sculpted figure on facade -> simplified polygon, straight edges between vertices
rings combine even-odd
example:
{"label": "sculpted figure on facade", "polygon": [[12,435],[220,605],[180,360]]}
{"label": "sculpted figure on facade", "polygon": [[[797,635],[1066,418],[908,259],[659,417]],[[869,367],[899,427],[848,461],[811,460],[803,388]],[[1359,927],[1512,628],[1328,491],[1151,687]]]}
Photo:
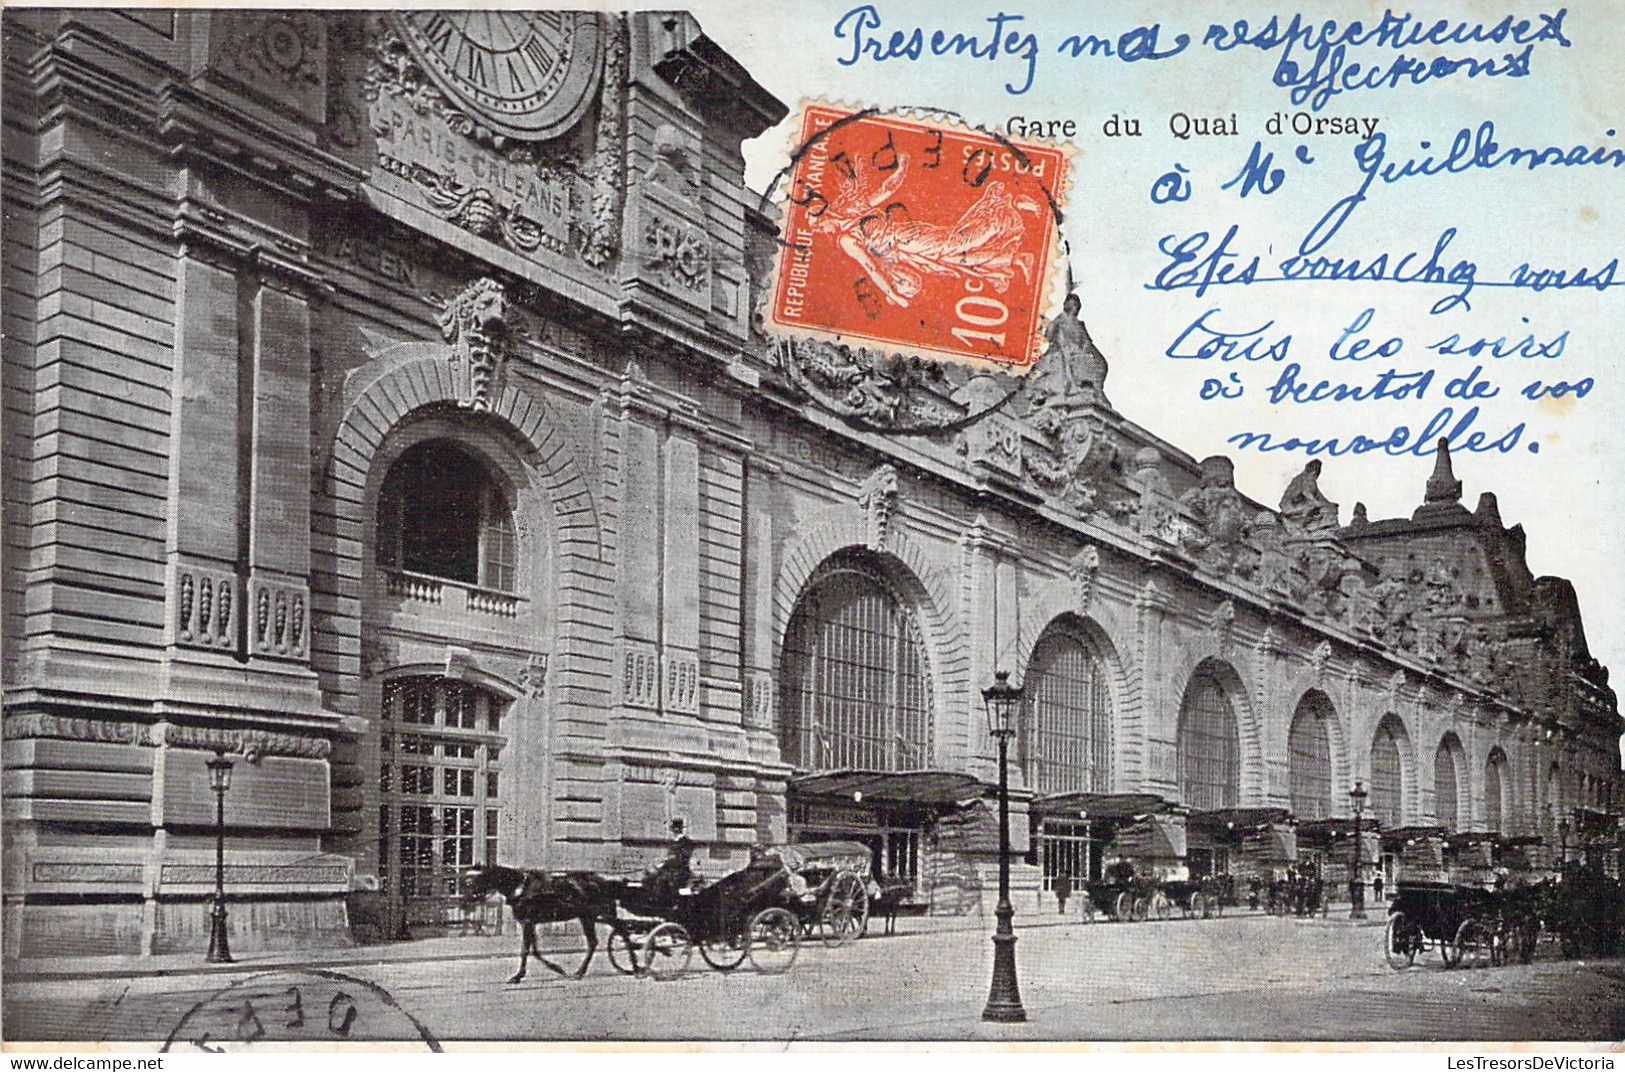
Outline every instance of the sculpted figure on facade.
{"label": "sculpted figure on facade", "polygon": [[445,304],[438,321],[443,337],[451,346],[451,360],[457,384],[458,403],[477,412],[489,410],[494,383],[500,373],[508,330],[508,302],[503,286],[487,276],[476,281]]}
{"label": "sculpted figure on facade", "polygon": [[1032,371],[1035,409],[1055,407],[1067,408],[1094,405],[1110,405],[1104,394],[1104,384],[1108,371],[1107,361],[1092,340],[1080,316],[1081,301],[1075,293],[1069,293],[1064,302],[1062,314],[1051,323],[1046,332],[1048,346]]}
{"label": "sculpted figure on facade", "polygon": [[1246,526],[1246,503],[1235,487],[1233,463],[1227,457],[1215,455],[1201,461],[1199,482],[1180,497],[1180,501],[1190,512],[1196,527],[1184,533],[1181,543],[1182,549],[1221,573],[1232,571],[1241,555]]}
{"label": "sculpted figure on facade", "polygon": [[1280,519],[1272,512],[1263,509],[1247,525],[1247,541],[1257,553],[1254,581],[1267,595],[1289,598],[1296,583],[1294,558],[1286,551],[1287,532]]}
{"label": "sculpted figure on facade", "polygon": [[1321,471],[1321,460],[1312,458],[1299,474],[1290,481],[1280,501],[1281,518],[1296,537],[1316,537],[1330,535],[1339,527],[1337,504],[1328,500],[1318,487],[1318,477]]}

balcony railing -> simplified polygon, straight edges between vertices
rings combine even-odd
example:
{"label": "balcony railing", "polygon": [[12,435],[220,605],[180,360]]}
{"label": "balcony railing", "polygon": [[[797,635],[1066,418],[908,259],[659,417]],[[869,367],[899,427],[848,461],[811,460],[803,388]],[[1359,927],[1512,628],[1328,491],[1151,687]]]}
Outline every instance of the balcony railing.
{"label": "balcony railing", "polygon": [[383,573],[387,593],[404,601],[444,608],[452,612],[461,611],[474,615],[491,616],[511,619],[517,616],[525,597],[442,578],[403,570],[385,569]]}

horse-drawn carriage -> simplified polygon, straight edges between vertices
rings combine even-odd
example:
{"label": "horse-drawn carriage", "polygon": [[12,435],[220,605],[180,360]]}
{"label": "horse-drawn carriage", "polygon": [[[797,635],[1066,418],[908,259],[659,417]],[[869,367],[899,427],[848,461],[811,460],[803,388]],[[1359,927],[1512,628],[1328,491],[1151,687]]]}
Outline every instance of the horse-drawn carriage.
{"label": "horse-drawn carriage", "polygon": [[710,884],[691,889],[665,882],[658,872],[644,881],[619,881],[584,872],[550,875],[501,867],[472,868],[464,876],[464,899],[475,903],[496,892],[507,899],[524,931],[520,969],[510,982],[522,979],[532,951],[547,966],[564,975],[535,948],[536,924],[577,918],[581,924],[588,948],[575,977],[583,975],[597,946],[597,926],[608,926],[611,965],[624,973],[669,978],[686,970],[696,949],[704,961],[718,971],[731,971],[747,961],[768,975],[788,971],[795,961],[804,935],[816,935],[828,946],[842,946],[862,933],[868,920],[869,849],[852,841],[774,847],[756,852],[745,867]]}
{"label": "horse-drawn carriage", "polygon": [[1151,918],[1166,920],[1172,916],[1172,903],[1164,892],[1162,884],[1150,876],[1136,872],[1132,864],[1123,862],[1109,869],[1106,880],[1086,883],[1084,887],[1092,909],[1108,915],[1111,919],[1122,922],[1140,922]]}
{"label": "horse-drawn carriage", "polygon": [[1390,908],[1384,946],[1386,960],[1395,970],[1411,965],[1430,945],[1437,950],[1446,967],[1500,963],[1514,956],[1526,963],[1532,958],[1540,930],[1538,899],[1530,889],[1496,890],[1450,883],[1401,880]]}

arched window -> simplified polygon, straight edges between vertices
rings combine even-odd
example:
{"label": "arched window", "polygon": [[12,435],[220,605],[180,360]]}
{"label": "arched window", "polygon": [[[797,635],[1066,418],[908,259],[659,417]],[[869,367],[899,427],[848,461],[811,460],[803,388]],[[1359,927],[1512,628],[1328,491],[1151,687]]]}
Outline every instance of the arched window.
{"label": "arched window", "polygon": [[1309,820],[1329,817],[1331,813],[1332,787],[1328,721],[1333,715],[1331,704],[1324,694],[1317,691],[1306,694],[1299,703],[1289,734],[1289,749],[1291,809],[1298,818]]}
{"label": "arched window", "polygon": [[1036,646],[1023,683],[1027,717],[1022,722],[1021,754],[1030,787],[1041,793],[1109,790],[1111,777],[1111,711],[1103,661],[1090,644],[1066,630],[1049,630]]}
{"label": "arched window", "polygon": [[378,523],[378,563],[383,567],[506,592],[516,591],[516,540],[510,505],[482,463],[467,452],[446,440],[429,440],[408,448],[388,471],[380,497]]}
{"label": "arched window", "polygon": [[1459,802],[1460,797],[1455,752],[1462,750],[1458,739],[1454,734],[1447,734],[1436,750],[1434,760],[1435,802],[1435,818],[1438,823],[1452,830],[1460,829]]}
{"label": "arched window", "polygon": [[1199,671],[1187,686],[1177,730],[1178,776],[1183,803],[1197,810],[1210,810],[1236,806],[1239,796],[1240,772],[1240,751],[1237,724],[1231,704],[1222,686],[1210,672]]}
{"label": "arched window", "polygon": [[1505,821],[1503,806],[1503,773],[1507,762],[1505,753],[1498,747],[1490,752],[1485,771],[1485,818],[1487,830],[1493,833],[1499,833],[1503,831]]}
{"label": "arched window", "polygon": [[876,571],[857,563],[838,565],[813,582],[798,603],[787,630],[783,660],[780,738],[785,760],[797,768],[817,770],[848,769],[915,770],[929,765],[929,673],[916,621]]}
{"label": "arched window", "polygon": [[439,922],[438,904],[457,894],[457,870],[478,863],[499,862],[499,823],[503,786],[501,754],[505,739],[499,735],[506,701],[489,691],[463,681],[431,676],[394,678],[384,685],[380,730],[380,876],[383,892],[404,908],[409,922]]}
{"label": "arched window", "polygon": [[1403,775],[1400,747],[1400,730],[1390,716],[1380,724],[1373,741],[1370,759],[1371,780],[1370,803],[1372,814],[1384,828],[1396,828],[1403,825]]}

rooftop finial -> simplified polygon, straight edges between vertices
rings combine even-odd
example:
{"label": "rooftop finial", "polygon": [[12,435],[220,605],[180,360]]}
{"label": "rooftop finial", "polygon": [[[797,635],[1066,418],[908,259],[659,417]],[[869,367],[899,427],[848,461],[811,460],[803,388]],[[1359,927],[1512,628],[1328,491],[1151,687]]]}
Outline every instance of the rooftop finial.
{"label": "rooftop finial", "polygon": [[1425,501],[1429,503],[1442,502],[1459,502],[1462,492],[1462,482],[1454,477],[1449,451],[1448,440],[1442,437],[1437,442],[1435,469],[1426,484]]}

